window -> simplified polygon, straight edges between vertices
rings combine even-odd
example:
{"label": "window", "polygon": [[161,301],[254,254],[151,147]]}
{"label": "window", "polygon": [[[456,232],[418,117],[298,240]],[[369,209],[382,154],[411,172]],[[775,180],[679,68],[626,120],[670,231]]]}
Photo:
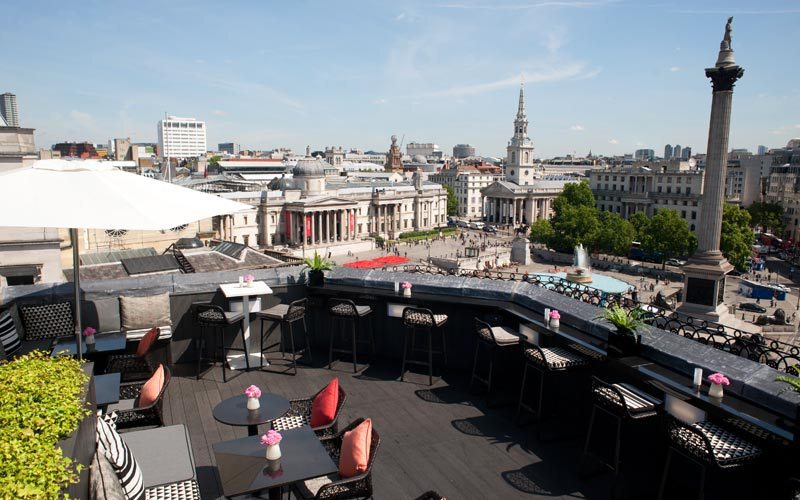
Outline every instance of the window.
{"label": "window", "polygon": [[667,191],[665,192],[670,193],[672,192],[672,190],[671,186],[667,186]]}
{"label": "window", "polygon": [[657,192],[660,193],[662,192],[662,186],[658,186],[657,188]]}
{"label": "window", "polygon": [[686,188],[686,195],[691,194],[691,188],[692,187],[688,186]]}
{"label": "window", "polygon": [[670,184],[672,183],[672,178],[670,177],[667,178],[667,183]]}
{"label": "window", "polygon": [[691,214],[691,218],[692,220],[696,220],[696,215],[697,215],[696,211],[692,211]]}
{"label": "window", "polygon": [[690,229],[691,231],[695,231],[695,224],[691,224]]}
{"label": "window", "polygon": [[680,194],[681,192],[681,187],[677,187],[676,189],[676,193]]}
{"label": "window", "polygon": [[[512,152],[511,155],[511,164],[516,163],[516,159],[515,152]],[[513,169],[511,172],[511,175],[513,175]]]}
{"label": "window", "polygon": [[683,210],[681,212],[681,217],[685,219],[686,217],[686,212],[687,211]]}
{"label": "window", "polygon": [[680,176],[676,178],[676,183],[681,184],[682,182],[682,176],[681,178]]}
{"label": "window", "polygon": [[[529,175],[529,170],[525,170],[524,175],[527,176]],[[526,162],[527,160],[527,152],[526,154]]]}

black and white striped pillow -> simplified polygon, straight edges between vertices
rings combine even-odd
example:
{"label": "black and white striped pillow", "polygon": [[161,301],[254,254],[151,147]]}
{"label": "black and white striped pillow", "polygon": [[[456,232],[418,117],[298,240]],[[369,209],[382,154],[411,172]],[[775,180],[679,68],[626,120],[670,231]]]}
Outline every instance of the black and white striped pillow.
{"label": "black and white striped pillow", "polygon": [[146,497],[141,470],[132,453],[120,436],[102,417],[98,417],[96,430],[97,436],[98,450],[105,454],[115,471],[128,500],[142,500]]}
{"label": "black and white striped pillow", "polygon": [[9,309],[0,312],[0,343],[2,343],[3,349],[7,358],[10,358],[20,350],[21,343],[14,320]]}

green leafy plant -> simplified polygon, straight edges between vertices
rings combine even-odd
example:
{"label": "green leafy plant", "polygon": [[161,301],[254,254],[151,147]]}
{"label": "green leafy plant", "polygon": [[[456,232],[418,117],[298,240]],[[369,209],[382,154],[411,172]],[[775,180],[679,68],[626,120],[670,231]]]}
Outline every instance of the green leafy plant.
{"label": "green leafy plant", "polygon": [[617,329],[621,333],[632,336],[640,327],[644,325],[643,317],[645,313],[641,308],[637,307],[629,312],[618,305],[613,305],[604,309],[601,315],[597,319],[603,318],[613,324]]}
{"label": "green leafy plant", "polygon": [[792,390],[796,392],[800,393],[800,378],[789,375],[784,376],[779,376],[774,380],[780,382],[787,384],[788,386],[783,392],[786,390]]}
{"label": "green leafy plant", "polygon": [[63,456],[61,449],[57,445],[58,441],[67,437],[91,411],[84,404],[84,388],[89,379],[79,361],[66,357],[51,358],[47,353],[35,352],[0,366],[0,437],[0,498],[56,498],[62,496],[63,489],[69,485],[77,482],[81,464],[75,464],[71,458]]}
{"label": "green leafy plant", "polygon": [[313,257],[306,257],[304,260],[306,267],[313,271],[324,271],[331,270],[334,265],[334,262],[325,258],[321,256],[315,251]]}

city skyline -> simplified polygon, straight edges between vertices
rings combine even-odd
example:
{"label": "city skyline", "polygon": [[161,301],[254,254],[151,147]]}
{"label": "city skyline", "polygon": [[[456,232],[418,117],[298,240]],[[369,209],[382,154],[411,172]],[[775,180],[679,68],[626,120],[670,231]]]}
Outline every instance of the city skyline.
{"label": "city skyline", "polygon": [[136,9],[96,4],[76,19],[67,6],[49,3],[46,17],[39,3],[8,6],[5,12],[21,21],[0,34],[5,42],[25,41],[9,55],[1,91],[17,94],[21,126],[35,128],[39,148],[66,140],[100,143],[114,137],[128,137],[137,142],[156,142],[156,124],[166,113],[194,117],[208,123],[208,145],[232,141],[246,148],[266,149],[287,146],[299,151],[337,145],[385,151],[393,133],[407,142],[435,142],[446,152],[459,143],[472,143],[480,156],[502,156],[511,135],[520,79],[524,79],[529,128],[537,158],[575,153],[620,154],[646,148],[661,152],[666,143],[691,145],[695,154],[704,152],[707,140],[710,86],[702,71],[712,65],[728,14],[735,16],[733,46],[739,61],[748,68],[748,77],[738,85],[731,130],[731,148],[779,147],[800,134],[796,116],[798,93],[792,84],[800,70],[785,63],[784,38],[800,16],[800,9],[789,2],[762,2],[756,9],[746,2],[706,2],[700,7],[687,1],[664,5],[599,0],[587,1],[493,3],[478,2],[326,5],[264,7],[256,4],[233,7],[225,17],[211,4],[141,4]]}

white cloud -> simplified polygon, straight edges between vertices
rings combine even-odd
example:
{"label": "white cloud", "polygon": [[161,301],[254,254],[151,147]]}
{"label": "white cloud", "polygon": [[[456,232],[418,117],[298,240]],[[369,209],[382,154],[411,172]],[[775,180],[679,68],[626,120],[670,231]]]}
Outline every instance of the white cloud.
{"label": "white cloud", "polygon": [[401,21],[406,18],[406,13],[404,12],[402,12],[396,16],[394,20]]}
{"label": "white cloud", "polygon": [[797,124],[793,127],[800,129],[800,124]]}
{"label": "white cloud", "polygon": [[88,128],[94,126],[94,118],[91,114],[84,112],[76,110],[72,110],[69,115],[72,120],[78,124],[84,127]]}
{"label": "white cloud", "polygon": [[224,110],[214,109],[216,110],[212,110],[212,115],[221,117],[227,115],[227,112],[223,111]]}
{"label": "white cloud", "polygon": [[532,72],[523,72],[522,74],[499,80],[471,85],[459,86],[431,93],[430,96],[437,97],[460,97],[479,94],[485,92],[519,85],[522,79],[526,83],[549,82],[574,79],[592,78],[598,74],[600,70],[592,70],[586,71],[585,63],[570,63],[563,66],[547,68]]}
{"label": "white cloud", "polygon": [[387,100],[384,98],[380,98],[373,101],[373,104],[383,104],[387,103]]}
{"label": "white cloud", "polygon": [[576,0],[550,0],[523,4],[498,5],[494,4],[466,4],[460,3],[440,4],[436,7],[451,9],[474,10],[490,10],[497,11],[524,10],[545,7],[567,7],[580,8],[602,6],[617,2],[619,0],[588,0],[584,1]]}
{"label": "white cloud", "polygon": [[671,72],[678,72],[682,70],[682,68],[677,66],[673,66],[668,70]]}
{"label": "white cloud", "polygon": [[619,141],[617,139],[613,138],[608,140],[609,143],[615,145],[619,144]]}
{"label": "white cloud", "polygon": [[555,27],[552,31],[548,32],[542,44],[550,54],[554,54],[567,43],[567,37],[566,30],[562,27]]}
{"label": "white cloud", "polygon": [[575,124],[577,125],[572,125],[570,128],[570,130],[575,131],[583,131],[585,127],[579,124]]}

